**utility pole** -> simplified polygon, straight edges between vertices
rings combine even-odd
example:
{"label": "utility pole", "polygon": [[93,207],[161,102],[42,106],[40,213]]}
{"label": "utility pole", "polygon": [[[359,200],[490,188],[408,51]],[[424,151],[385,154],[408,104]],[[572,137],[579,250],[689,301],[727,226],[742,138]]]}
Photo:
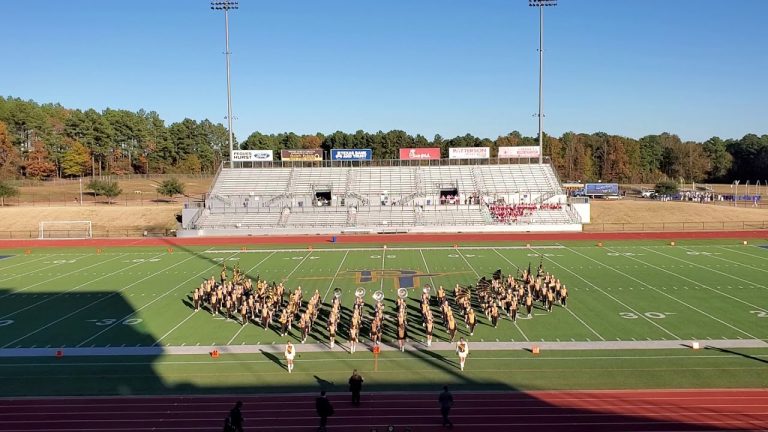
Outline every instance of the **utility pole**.
{"label": "utility pole", "polygon": [[230,166],[232,165],[234,148],[233,141],[232,120],[233,122],[231,94],[230,61],[230,57],[231,53],[229,47],[229,27],[228,14],[229,10],[235,10],[239,8],[238,1],[211,1],[211,9],[216,10],[223,10],[225,19],[225,44],[227,92],[227,110],[228,130],[229,152]]}
{"label": "utility pole", "polygon": [[539,87],[538,110],[538,124],[539,146],[539,164],[543,163],[543,88],[543,43],[544,21],[544,15],[543,13],[544,7],[553,6],[557,6],[557,0],[529,0],[529,6],[539,8],[539,60]]}

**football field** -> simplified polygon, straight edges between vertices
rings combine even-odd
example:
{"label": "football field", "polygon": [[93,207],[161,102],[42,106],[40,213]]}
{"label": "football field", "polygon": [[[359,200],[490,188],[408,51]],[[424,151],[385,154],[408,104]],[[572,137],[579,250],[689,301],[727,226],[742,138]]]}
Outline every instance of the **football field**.
{"label": "football field", "polygon": [[[0,372],[6,378],[29,371],[18,356],[35,355],[31,364],[56,366],[124,362],[148,363],[142,355],[113,356],[118,350],[154,348],[153,373],[176,385],[184,381],[183,365],[213,362],[207,355],[173,356],[187,348],[206,354],[210,349],[242,348],[221,360],[264,376],[262,382],[278,387],[286,380],[274,351],[288,339],[300,343],[297,328],[282,339],[274,328],[266,330],[252,323],[242,326],[239,320],[192,309],[190,293],[201,281],[236,265],[250,277],[284,282],[289,291],[301,285],[305,300],[317,289],[325,305],[305,347],[298,350],[320,370],[332,370],[343,361],[345,374],[352,358],[367,362],[361,369],[370,368],[371,354],[364,348],[351,357],[342,343],[332,350],[326,346],[325,316],[335,288],[343,290],[342,305],[349,307],[359,286],[365,289],[365,303],[372,304],[372,293],[382,290],[390,317],[385,323],[384,344],[394,344],[394,302],[399,287],[409,291],[409,353],[383,352],[382,369],[428,383],[448,372],[440,370],[452,362],[449,345],[439,343],[432,349],[425,348],[418,303],[424,287],[444,286],[449,293],[455,284],[469,285],[499,269],[505,274],[516,274],[530,266],[534,272],[540,264],[569,288],[568,308],[556,305],[550,313],[538,305],[530,318],[521,315],[515,323],[504,315],[495,329],[481,312],[474,336],[460,322],[459,331],[471,344],[476,365],[486,358],[489,370],[504,370],[508,358],[530,359],[530,354],[519,349],[540,344],[594,343],[595,350],[557,351],[574,370],[585,365],[572,361],[576,357],[646,355],[689,356],[693,350],[652,350],[698,341],[704,346],[722,340],[750,342],[742,353],[760,361],[748,363],[750,368],[766,369],[768,326],[768,242],[755,239],[744,245],[741,240],[678,241],[674,246],[664,241],[606,242],[600,246],[583,242],[542,242],[525,245],[482,243],[475,245],[334,245],[292,248],[244,246],[96,248],[41,248],[0,251]],[[435,335],[438,342],[448,340],[438,318]],[[70,357],[70,353],[88,354],[87,348],[108,356]],[[66,356],[62,359],[54,359],[47,350],[61,350]],[[368,320],[364,319],[362,342],[367,342]],[[638,351],[614,351],[628,346],[637,343]],[[622,382],[595,385],[620,387]],[[346,335],[343,325],[338,339]],[[733,359],[746,361],[743,354]]]}

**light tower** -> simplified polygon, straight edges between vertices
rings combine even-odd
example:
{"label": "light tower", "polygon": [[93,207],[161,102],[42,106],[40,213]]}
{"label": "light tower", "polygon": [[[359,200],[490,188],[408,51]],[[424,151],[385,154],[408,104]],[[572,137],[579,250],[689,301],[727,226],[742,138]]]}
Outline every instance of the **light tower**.
{"label": "light tower", "polygon": [[232,113],[231,90],[230,65],[229,33],[228,26],[228,11],[238,9],[238,1],[211,1],[211,9],[216,10],[223,10],[225,19],[225,42],[226,46],[225,50],[226,64],[227,96],[227,109],[228,131],[229,153],[230,167],[233,161],[233,150],[234,152],[232,125],[233,116]]}
{"label": "light tower", "polygon": [[544,17],[543,13],[544,7],[555,6],[557,5],[557,0],[529,0],[529,7],[539,7],[540,22],[539,35],[539,98],[538,102],[539,106],[538,113],[539,154],[539,164],[543,163],[543,89],[543,43]]}

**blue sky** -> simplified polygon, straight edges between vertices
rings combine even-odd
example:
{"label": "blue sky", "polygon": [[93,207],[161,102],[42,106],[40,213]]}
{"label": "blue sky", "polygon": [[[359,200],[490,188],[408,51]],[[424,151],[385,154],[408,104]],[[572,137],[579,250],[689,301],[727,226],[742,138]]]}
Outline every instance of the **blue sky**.
{"label": "blue sky", "polygon": [[[492,138],[516,129],[531,137],[537,132],[538,12],[523,0],[240,0],[240,8],[230,15],[235,132],[241,141],[254,131],[302,133],[402,129],[413,134],[453,136],[469,133]],[[686,140],[704,140],[715,135],[734,139],[750,132],[768,134],[768,25],[768,0],[560,0],[558,7],[545,9],[545,130],[556,136],[566,131],[612,133],[634,137],[669,131]],[[36,0],[32,2],[4,2],[0,19],[0,94],[61,104],[74,108],[115,108],[155,110],[170,123],[187,117],[225,122],[226,110],[223,13],[209,10],[209,2],[201,0]]]}

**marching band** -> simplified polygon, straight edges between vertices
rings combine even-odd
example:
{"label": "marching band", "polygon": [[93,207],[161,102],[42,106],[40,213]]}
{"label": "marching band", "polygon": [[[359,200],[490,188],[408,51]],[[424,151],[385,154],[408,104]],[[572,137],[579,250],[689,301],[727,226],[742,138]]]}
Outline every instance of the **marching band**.
{"label": "marching band", "polygon": [[[456,337],[457,329],[455,313],[460,314],[471,337],[479,321],[477,313],[483,313],[492,327],[498,327],[502,312],[514,323],[518,318],[518,308],[524,304],[528,320],[533,318],[534,303],[539,302],[543,310],[551,313],[555,304],[567,308],[568,291],[566,285],[540,265],[534,276],[529,268],[520,270],[517,276],[510,274],[505,277],[498,269],[490,279],[482,277],[472,286],[454,285],[451,302],[443,286],[433,287],[426,285],[422,288],[419,308],[426,346],[432,346],[435,325],[433,311],[435,307],[442,313],[442,324],[452,343]],[[205,308],[213,315],[223,316],[244,326],[251,322],[267,330],[271,325],[283,338],[291,331],[296,319],[300,342],[304,343],[310,335],[322,309],[327,307],[317,289],[305,304],[301,285],[286,295],[286,289],[282,282],[268,282],[257,277],[255,282],[248,278],[236,264],[232,270],[232,277],[228,278],[226,265],[222,268],[218,282],[213,276],[203,281],[190,295],[194,312]],[[368,338],[374,346],[381,344],[384,331],[389,321],[400,351],[404,351],[409,335],[409,310],[408,305],[409,291],[405,288],[396,289],[395,312],[391,318],[385,312],[384,293],[380,290],[373,293],[374,304],[368,306],[371,313],[366,313],[365,289],[361,287],[355,290],[350,314],[341,305],[343,291],[339,288],[334,289],[330,307],[324,314],[329,347],[333,349],[340,329],[346,329],[349,353],[354,355],[364,327],[369,329]],[[462,371],[469,351],[468,342],[462,337],[457,343],[456,348]],[[284,356],[288,364],[288,372],[292,372],[296,349],[289,341],[285,349]],[[346,323],[341,320],[345,315],[350,317]]]}

